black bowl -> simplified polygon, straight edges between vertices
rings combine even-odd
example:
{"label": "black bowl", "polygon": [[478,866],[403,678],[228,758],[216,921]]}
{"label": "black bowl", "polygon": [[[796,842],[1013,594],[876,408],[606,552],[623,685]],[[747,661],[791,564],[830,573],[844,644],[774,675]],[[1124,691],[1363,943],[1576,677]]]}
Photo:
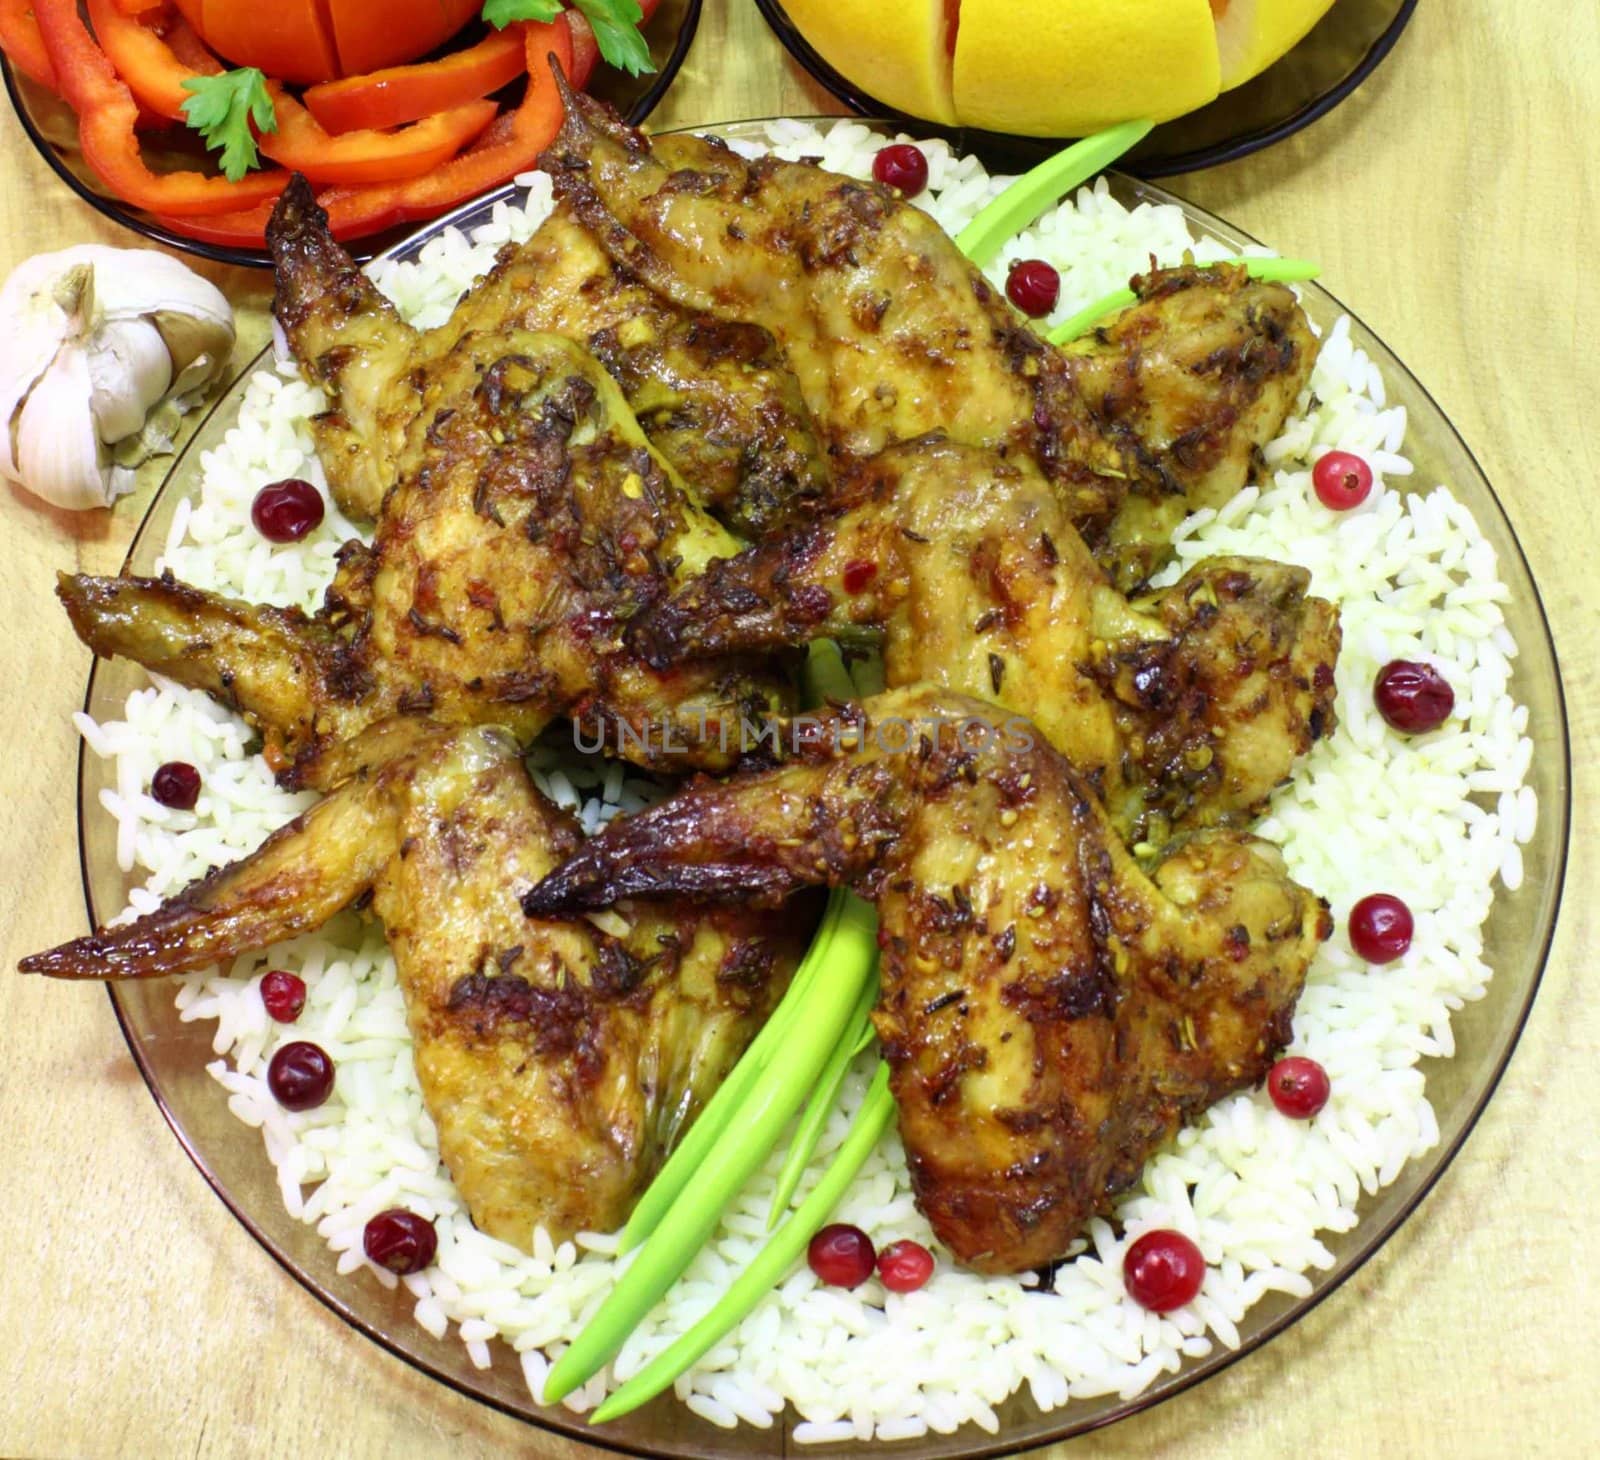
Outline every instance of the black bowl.
{"label": "black bowl", "polygon": [[[87,165],[79,147],[75,113],[58,97],[19,72],[8,59],[0,55],[0,69],[17,118],[37,150],[70,188],[97,210],[152,242],[221,263],[266,268],[271,263],[264,251],[225,246],[187,238],[164,227],[154,216],[117,198]],[[612,105],[636,126],[646,120],[678,73],[698,27],[703,0],[663,0],[645,32],[656,71],[635,78],[602,63],[597,67],[589,91]],[[155,140],[144,138],[144,151],[157,172],[177,167],[216,172],[210,158],[194,134],[177,128]],[[413,222],[352,242],[350,251],[363,263],[416,233]]]}
{"label": "black bowl", "polygon": [[[1160,125],[1117,164],[1124,171],[1146,178],[1164,177],[1236,160],[1294,134],[1330,111],[1355,90],[1389,53],[1413,15],[1418,0],[1340,0],[1295,48],[1260,75],[1193,112]],[[1059,150],[1062,139],[1045,139],[966,128],[943,128],[890,108],[852,84],[818,55],[786,14],[781,0],[755,0],[761,13],[797,62],[826,89],[860,115],[914,124],[919,135],[941,135],[963,152],[975,152],[992,166],[1021,172]]]}

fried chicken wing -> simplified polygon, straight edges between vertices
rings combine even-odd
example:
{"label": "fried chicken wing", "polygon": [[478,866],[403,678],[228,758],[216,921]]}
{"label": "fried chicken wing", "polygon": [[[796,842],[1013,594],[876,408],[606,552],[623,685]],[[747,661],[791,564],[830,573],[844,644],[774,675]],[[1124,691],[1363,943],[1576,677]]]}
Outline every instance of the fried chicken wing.
{"label": "fried chicken wing", "polygon": [[627,270],[684,307],[765,326],[779,340],[834,459],[870,457],[890,445],[938,430],[959,443],[1030,456],[1054,483],[1073,522],[1123,587],[1142,583],[1163,559],[1170,533],[1187,508],[1224,500],[1245,483],[1255,449],[1275,435],[1309,375],[1316,344],[1291,292],[1226,266],[1163,269],[1140,281],[1141,300],[1087,342],[1064,353],[1052,348],[1014,312],[929,216],[884,187],[768,156],[748,161],[717,140],[678,135],[648,141],[590,98],[572,97],[558,142],[541,161],[560,196]]}
{"label": "fried chicken wing", "polygon": [[1261,1080],[1285,1042],[1310,958],[1332,927],[1325,904],[1288,878],[1276,848],[1239,832],[1206,831],[1172,844],[1148,873],[1126,851],[1085,778],[1023,721],[998,722],[993,706],[939,690],[891,692],[826,718],[794,764],[720,784],[698,783],[660,806],[608,828],[532,889],[522,904],[533,918],[609,905],[620,896],[770,901],[813,883],[853,887],[879,908],[882,996],[874,1018],[890,1071],[918,1205],[960,1260],[983,1272],[1017,1272],[1058,1258],[1089,1219],[1133,1183],[1154,1149],[1222,1096]]}
{"label": "fried chicken wing", "polygon": [[1305,570],[1260,560],[1218,559],[1199,564],[1173,587],[1131,603],[1114,589],[1073,528],[1055,492],[1025,457],[1010,459],[934,437],[888,449],[859,470],[852,491],[804,530],[711,565],[704,576],[640,616],[629,635],[651,661],[764,649],[826,636],[848,641],[881,631],[886,682],[892,687],[931,683],[997,702],[1028,717],[1101,793],[1118,827],[1133,837],[1249,818],[1316,739],[1332,730],[1338,623],[1333,605],[1309,596]]}
{"label": "fried chicken wing", "polygon": [[329,234],[310,197],[293,191],[275,216],[271,237],[279,282],[275,312],[297,359],[330,396],[331,408],[313,423],[319,454],[340,506],[358,518],[376,518],[386,491],[405,470],[410,431],[423,406],[425,371],[469,334],[520,329],[558,335],[587,347],[612,375],[658,453],[678,474],[695,500],[745,534],[760,536],[825,494],[826,480],[821,454],[799,392],[770,335],[755,325],[730,323],[685,312],[627,275],[566,209],[558,209],[526,243],[505,247],[494,269],[463,296],[446,325],[425,333],[411,329]]}
{"label": "fried chicken wing", "polygon": [[315,928],[368,893],[397,961],[424,1101],[438,1129],[441,1153],[479,1228],[529,1251],[536,1223],[558,1241],[580,1230],[613,1230],[783,993],[807,926],[804,916],[657,904],[629,910],[627,932],[615,937],[583,918],[528,921],[518,896],[581,845],[576,825],[531,786],[512,738],[493,728],[452,729],[412,720],[375,728],[365,759],[374,763],[241,861],[194,884],[150,915],[23,960],[22,970],[65,978],[149,977],[199,969]]}
{"label": "fried chicken wing", "polygon": [[317,618],[234,603],[173,584],[136,580],[67,579],[61,589],[79,635],[98,653],[128,655],[184,683],[216,693],[259,727],[288,784],[326,785],[317,763],[330,745],[395,712],[424,713],[449,723],[499,723],[528,740],[557,716],[636,732],[605,737],[639,760],[678,769],[728,764],[739,744],[739,725],[781,704],[786,684],[779,674],[728,659],[654,670],[622,647],[621,626],[677,581],[738,548],[737,540],[694,504],[677,475],[655,455],[612,379],[587,352],[563,338],[514,330],[466,334],[421,374],[419,410],[408,431],[407,474],[386,494],[373,542],[347,544],[327,605]]}
{"label": "fried chicken wing", "polygon": [[716,139],[677,135],[648,141],[599,103],[569,93],[564,129],[542,161],[560,197],[615,259],[650,287],[686,309],[765,326],[778,339],[830,450],[868,457],[889,444],[939,428],[960,441],[1034,449],[1034,371],[1047,347],[967,263],[932,218],[881,187],[768,156],[749,162]]}
{"label": "fried chicken wing", "polygon": [[1140,588],[1169,558],[1172,533],[1188,513],[1200,508],[1220,508],[1254,477],[1260,450],[1278,434],[1311,374],[1319,346],[1291,290],[1251,279],[1241,267],[1223,266],[1159,269],[1131,280],[1139,301],[1066,350],[1067,372],[1041,375],[1041,393],[1047,397],[1066,389],[1089,405],[1097,422],[1122,441],[1141,469],[1109,520],[1077,520],[1119,588]]}

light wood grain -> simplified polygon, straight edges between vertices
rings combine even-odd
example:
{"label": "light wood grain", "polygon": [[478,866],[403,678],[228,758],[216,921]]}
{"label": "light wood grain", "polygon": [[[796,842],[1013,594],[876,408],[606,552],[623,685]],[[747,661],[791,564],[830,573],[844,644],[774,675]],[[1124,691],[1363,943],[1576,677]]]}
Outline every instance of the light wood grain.
{"label": "light wood grain", "polygon": [[[1594,1241],[1600,1173],[1592,1127],[1600,1048],[1600,1004],[1586,990],[1596,938],[1600,656],[1595,515],[1599,316],[1585,272],[1600,222],[1590,148],[1600,105],[1600,24],[1594,4],[1509,5],[1500,0],[1426,4],[1391,60],[1352,101],[1287,144],[1233,166],[1178,180],[1175,188],[1284,250],[1321,260],[1328,285],[1377,329],[1435,393],[1497,484],[1541,583],[1558,642],[1571,710],[1577,802],[1563,923],[1532,1021],[1488,1114],[1434,1194],[1372,1264],[1288,1334],[1197,1390],[1071,1447],[1072,1457],[1579,1454],[1600,1434],[1600,1398],[1587,1327],[1556,1328],[1591,1315],[1599,1298]],[[73,813],[75,744],[67,718],[79,704],[88,661],[50,595],[56,569],[118,567],[143,499],[80,520],[43,512],[11,493],[4,512],[4,793],[0,803],[0,1083],[11,1199],[0,1222],[0,1453],[28,1456],[579,1454],[431,1382],[356,1335],[287,1277],[228,1214],[172,1139],[131,1063],[102,990],[26,981],[10,972],[18,955],[83,931]],[[785,59],[748,0],[708,0],[705,24],[660,124],[837,109]],[[7,116],[0,117],[0,269],[36,251],[85,239],[132,242],[67,193]],[[223,284],[260,303],[262,280],[234,273]]]}

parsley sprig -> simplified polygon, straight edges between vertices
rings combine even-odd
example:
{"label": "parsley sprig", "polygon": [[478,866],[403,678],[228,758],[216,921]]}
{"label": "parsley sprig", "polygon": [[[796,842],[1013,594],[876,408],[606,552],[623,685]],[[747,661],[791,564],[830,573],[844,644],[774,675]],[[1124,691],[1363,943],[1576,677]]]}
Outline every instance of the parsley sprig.
{"label": "parsley sprig", "polygon": [[200,132],[209,149],[220,151],[220,166],[226,178],[236,182],[260,164],[252,122],[259,131],[268,133],[277,131],[276,109],[266,88],[264,72],[255,68],[240,68],[214,76],[194,76],[181,83],[193,95],[181,105],[189,127]]}
{"label": "parsley sprig", "polygon": [[[633,75],[654,72],[647,44],[638,28],[642,20],[642,9],[636,0],[574,0],[574,6],[587,18],[594,33],[601,56],[609,63]],[[484,21],[500,30],[517,21],[553,21],[565,7],[560,0],[486,0],[482,13]]]}

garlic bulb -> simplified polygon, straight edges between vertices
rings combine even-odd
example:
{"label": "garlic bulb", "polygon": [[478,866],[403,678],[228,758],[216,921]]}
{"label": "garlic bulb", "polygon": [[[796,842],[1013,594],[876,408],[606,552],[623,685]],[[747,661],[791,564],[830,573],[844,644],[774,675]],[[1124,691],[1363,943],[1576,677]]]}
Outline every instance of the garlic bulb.
{"label": "garlic bulb", "polygon": [[236,338],[232,310],[220,291],[176,260],[158,252],[84,245],[28,259],[0,287],[0,423],[0,476],[14,480],[45,501],[74,510],[105,506],[132,486],[134,465],[172,444],[169,405],[181,411],[192,405],[225,370]]}

